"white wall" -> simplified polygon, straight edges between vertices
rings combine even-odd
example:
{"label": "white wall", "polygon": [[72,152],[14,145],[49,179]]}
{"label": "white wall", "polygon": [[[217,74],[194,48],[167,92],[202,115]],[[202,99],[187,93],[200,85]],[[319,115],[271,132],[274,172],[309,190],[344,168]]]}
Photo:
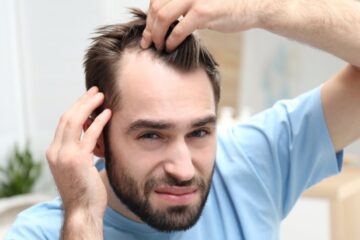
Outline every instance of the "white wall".
{"label": "white wall", "polygon": [[[44,0],[0,0],[0,76],[1,81],[0,108],[0,165],[3,165],[14,143],[24,144],[26,140],[30,140],[31,146],[36,156],[45,160],[45,151],[53,136],[59,117],[85,90],[83,69],[82,64],[84,51],[90,43],[89,39],[96,28],[102,25],[126,20],[130,17],[125,8],[130,5],[127,1],[109,0],[48,1]],[[148,4],[146,0],[133,3],[129,6],[135,6],[145,9]],[[51,178],[47,170],[42,182],[47,182]]]}
{"label": "white wall", "polygon": [[[291,98],[320,85],[336,73],[346,65],[345,62],[329,54],[319,50],[261,30],[256,29],[249,31],[244,34],[244,50],[242,58],[243,65],[239,93],[239,99],[241,104],[239,112],[243,109],[250,109],[252,114],[272,106],[278,99]],[[360,140],[346,148],[346,154],[354,155],[355,158],[359,159],[360,153]]]}
{"label": "white wall", "polygon": [[20,77],[21,73],[19,66],[20,64],[17,46],[17,37],[18,33],[16,27],[17,25],[13,1],[9,0],[1,2],[0,11],[0,81],[1,91],[0,112],[1,116],[0,121],[0,166],[4,160],[4,158],[15,141],[23,143],[25,132],[24,117],[22,105],[23,99],[21,95],[22,91],[22,86]]}
{"label": "white wall", "polygon": [[240,100],[243,106],[250,106],[255,112],[271,106],[277,100],[296,96],[319,85],[329,78],[345,65],[343,61],[324,52],[267,32],[260,30],[252,30],[244,34],[244,49],[243,60],[244,64],[241,79]]}

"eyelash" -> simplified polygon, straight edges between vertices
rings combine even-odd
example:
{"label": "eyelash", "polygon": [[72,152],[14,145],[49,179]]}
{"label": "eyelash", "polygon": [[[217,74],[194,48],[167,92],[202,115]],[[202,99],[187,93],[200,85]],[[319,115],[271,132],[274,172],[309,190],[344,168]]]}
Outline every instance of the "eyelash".
{"label": "eyelash", "polygon": [[[138,138],[141,139],[153,140],[158,139],[160,138],[159,134],[151,132],[147,133],[146,133],[139,136]],[[157,137],[154,137],[155,136]]]}
{"label": "eyelash", "polygon": [[[199,138],[203,138],[211,134],[211,131],[204,129],[199,129],[192,132],[187,135],[189,137]],[[147,140],[157,140],[162,138],[162,137],[159,133],[153,132],[148,132],[139,136],[138,139]],[[198,133],[200,132],[202,133],[201,136],[195,136],[196,133]]]}
{"label": "eyelash", "polygon": [[201,138],[205,137],[210,134],[210,131],[208,130],[203,129],[200,129],[196,130],[190,133],[190,137],[191,136],[195,137],[194,134],[197,133],[201,132],[204,133],[204,134],[200,136],[196,136],[197,138]]}

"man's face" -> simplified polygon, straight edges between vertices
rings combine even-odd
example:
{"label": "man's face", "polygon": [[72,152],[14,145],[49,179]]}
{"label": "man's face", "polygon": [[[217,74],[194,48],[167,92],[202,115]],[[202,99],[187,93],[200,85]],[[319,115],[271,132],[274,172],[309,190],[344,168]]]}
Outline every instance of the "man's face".
{"label": "man's face", "polygon": [[121,72],[117,73],[119,79],[118,86],[121,91],[121,109],[113,114],[107,136],[106,152],[107,170],[109,181],[115,193],[128,208],[145,222],[153,227],[163,231],[182,230],[191,227],[198,219],[205,203],[210,186],[214,165],[216,151],[215,116],[216,112],[213,91],[209,80],[204,70],[200,69],[187,73],[182,73],[153,58],[148,52],[127,52],[121,63]]}

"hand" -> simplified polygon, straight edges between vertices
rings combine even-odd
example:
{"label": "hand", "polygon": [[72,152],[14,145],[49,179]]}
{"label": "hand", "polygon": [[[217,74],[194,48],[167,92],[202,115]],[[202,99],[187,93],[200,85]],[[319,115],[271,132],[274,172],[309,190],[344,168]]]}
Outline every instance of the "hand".
{"label": "hand", "polygon": [[[146,27],[143,34],[143,38],[141,44],[142,48],[148,48],[153,42],[158,50],[162,50],[165,46],[168,51],[172,51],[190,34],[197,29],[210,29],[222,32],[234,32],[248,29],[257,26],[259,22],[257,14],[260,12],[260,3],[265,0],[254,0],[249,1],[233,0],[151,0],[147,18]],[[165,37],[170,25],[182,16],[183,17],[166,40],[165,45]]]}
{"label": "hand", "polygon": [[56,131],[53,141],[47,151],[47,159],[59,191],[62,198],[65,216],[75,215],[79,218],[79,213],[93,217],[101,220],[107,204],[107,196],[105,187],[96,168],[93,163],[93,152],[97,141],[104,127],[109,120],[111,115],[111,111],[107,109],[97,116],[81,138],[82,129],[84,124],[92,112],[105,101],[103,93],[98,92],[98,88],[94,87],[87,92],[62,116]]}

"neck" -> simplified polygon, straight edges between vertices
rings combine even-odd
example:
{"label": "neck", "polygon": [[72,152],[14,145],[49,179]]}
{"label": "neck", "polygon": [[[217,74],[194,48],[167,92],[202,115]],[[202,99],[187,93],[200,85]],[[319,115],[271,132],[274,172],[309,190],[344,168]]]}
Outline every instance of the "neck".
{"label": "neck", "polygon": [[106,188],[108,200],[108,207],[112,208],[114,210],[124,216],[136,222],[143,223],[139,217],[137,216],[126,207],[116,195],[110,185],[106,171],[105,170],[100,172],[100,175],[103,182]]}

